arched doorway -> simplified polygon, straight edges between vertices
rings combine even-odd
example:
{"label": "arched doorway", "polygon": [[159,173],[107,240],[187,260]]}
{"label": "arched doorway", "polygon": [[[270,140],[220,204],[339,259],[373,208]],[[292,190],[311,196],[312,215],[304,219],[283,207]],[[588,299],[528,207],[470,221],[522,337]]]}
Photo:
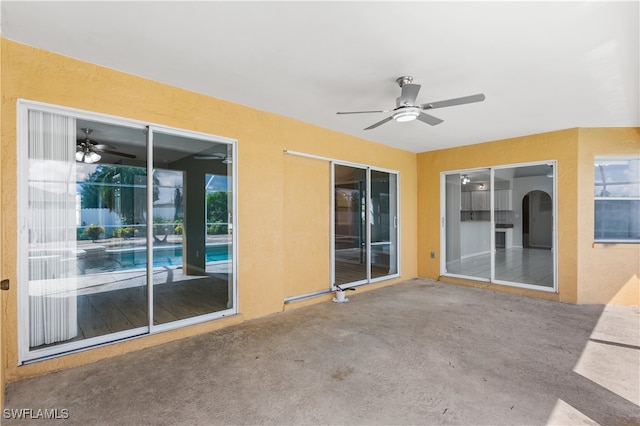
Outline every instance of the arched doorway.
{"label": "arched doorway", "polygon": [[535,190],[527,193],[524,197],[522,203],[522,212],[523,216],[522,223],[522,240],[524,248],[534,248],[551,249],[553,238],[553,210],[551,197],[545,191]]}

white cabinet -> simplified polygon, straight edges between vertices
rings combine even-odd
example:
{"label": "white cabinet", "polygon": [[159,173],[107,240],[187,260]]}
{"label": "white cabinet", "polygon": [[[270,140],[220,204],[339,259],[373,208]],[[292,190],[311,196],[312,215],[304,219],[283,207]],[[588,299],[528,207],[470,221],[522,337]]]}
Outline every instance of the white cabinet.
{"label": "white cabinet", "polygon": [[[469,192],[460,192],[460,210],[465,211],[487,211],[491,210],[491,191],[471,191]],[[494,195],[495,209],[507,211],[512,210],[512,190],[496,190]]]}
{"label": "white cabinet", "polygon": [[496,210],[512,210],[511,190],[496,190],[494,195],[495,201]]}
{"label": "white cabinet", "polygon": [[471,201],[471,192],[461,192],[461,208],[459,208],[463,211],[468,211],[472,210]]}
{"label": "white cabinet", "polygon": [[485,210],[486,211],[490,210],[490,191],[471,191],[471,204],[472,210],[477,211],[481,211]]}

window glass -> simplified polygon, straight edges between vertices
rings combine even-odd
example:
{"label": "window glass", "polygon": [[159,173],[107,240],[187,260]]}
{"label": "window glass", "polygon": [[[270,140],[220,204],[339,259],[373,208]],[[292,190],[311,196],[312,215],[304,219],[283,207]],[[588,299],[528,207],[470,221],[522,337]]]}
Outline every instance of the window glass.
{"label": "window glass", "polygon": [[[23,131],[20,148],[18,204],[26,224],[19,229],[20,308],[19,329],[20,361],[33,360],[139,335],[210,320],[235,310],[233,254],[233,144],[209,136],[176,129],[161,129],[133,124],[124,119],[107,122],[78,113],[73,115],[53,107],[42,110],[26,104],[20,106],[20,127]],[[153,168],[149,164],[149,151],[153,154]]]}
{"label": "window glass", "polygon": [[640,158],[602,158],[596,158],[594,166],[595,223],[594,232],[595,241],[640,242]]}

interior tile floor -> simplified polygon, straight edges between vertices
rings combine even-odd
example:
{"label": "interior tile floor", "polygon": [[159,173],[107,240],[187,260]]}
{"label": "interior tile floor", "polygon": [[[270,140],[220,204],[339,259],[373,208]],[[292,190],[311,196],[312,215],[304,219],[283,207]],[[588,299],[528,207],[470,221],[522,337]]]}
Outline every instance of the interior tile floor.
{"label": "interior tile floor", "polygon": [[[519,248],[512,248],[508,249],[496,249],[496,279],[498,280],[553,288],[553,252],[549,249]],[[467,257],[457,261],[447,263],[447,273],[489,279],[491,258],[489,253]]]}
{"label": "interior tile floor", "polygon": [[350,303],[332,303],[328,295],[323,302],[250,321],[227,328],[7,385],[5,410],[68,409],[67,420],[26,420],[3,419],[3,425],[46,424],[90,425],[337,424],[345,425],[386,424],[636,425],[640,423],[640,378],[637,373],[640,350],[640,311],[638,307],[567,304],[417,278],[367,292],[363,286],[349,295]]}

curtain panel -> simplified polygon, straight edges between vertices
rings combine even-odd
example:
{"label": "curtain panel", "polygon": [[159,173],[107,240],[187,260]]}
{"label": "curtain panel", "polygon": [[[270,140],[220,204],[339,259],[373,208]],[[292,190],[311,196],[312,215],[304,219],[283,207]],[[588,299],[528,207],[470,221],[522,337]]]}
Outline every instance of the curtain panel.
{"label": "curtain panel", "polygon": [[31,110],[28,116],[28,205],[29,253],[28,260],[29,282],[29,312],[30,348],[70,340],[78,335],[76,288],[76,163],[75,159],[76,133],[74,118]]}

